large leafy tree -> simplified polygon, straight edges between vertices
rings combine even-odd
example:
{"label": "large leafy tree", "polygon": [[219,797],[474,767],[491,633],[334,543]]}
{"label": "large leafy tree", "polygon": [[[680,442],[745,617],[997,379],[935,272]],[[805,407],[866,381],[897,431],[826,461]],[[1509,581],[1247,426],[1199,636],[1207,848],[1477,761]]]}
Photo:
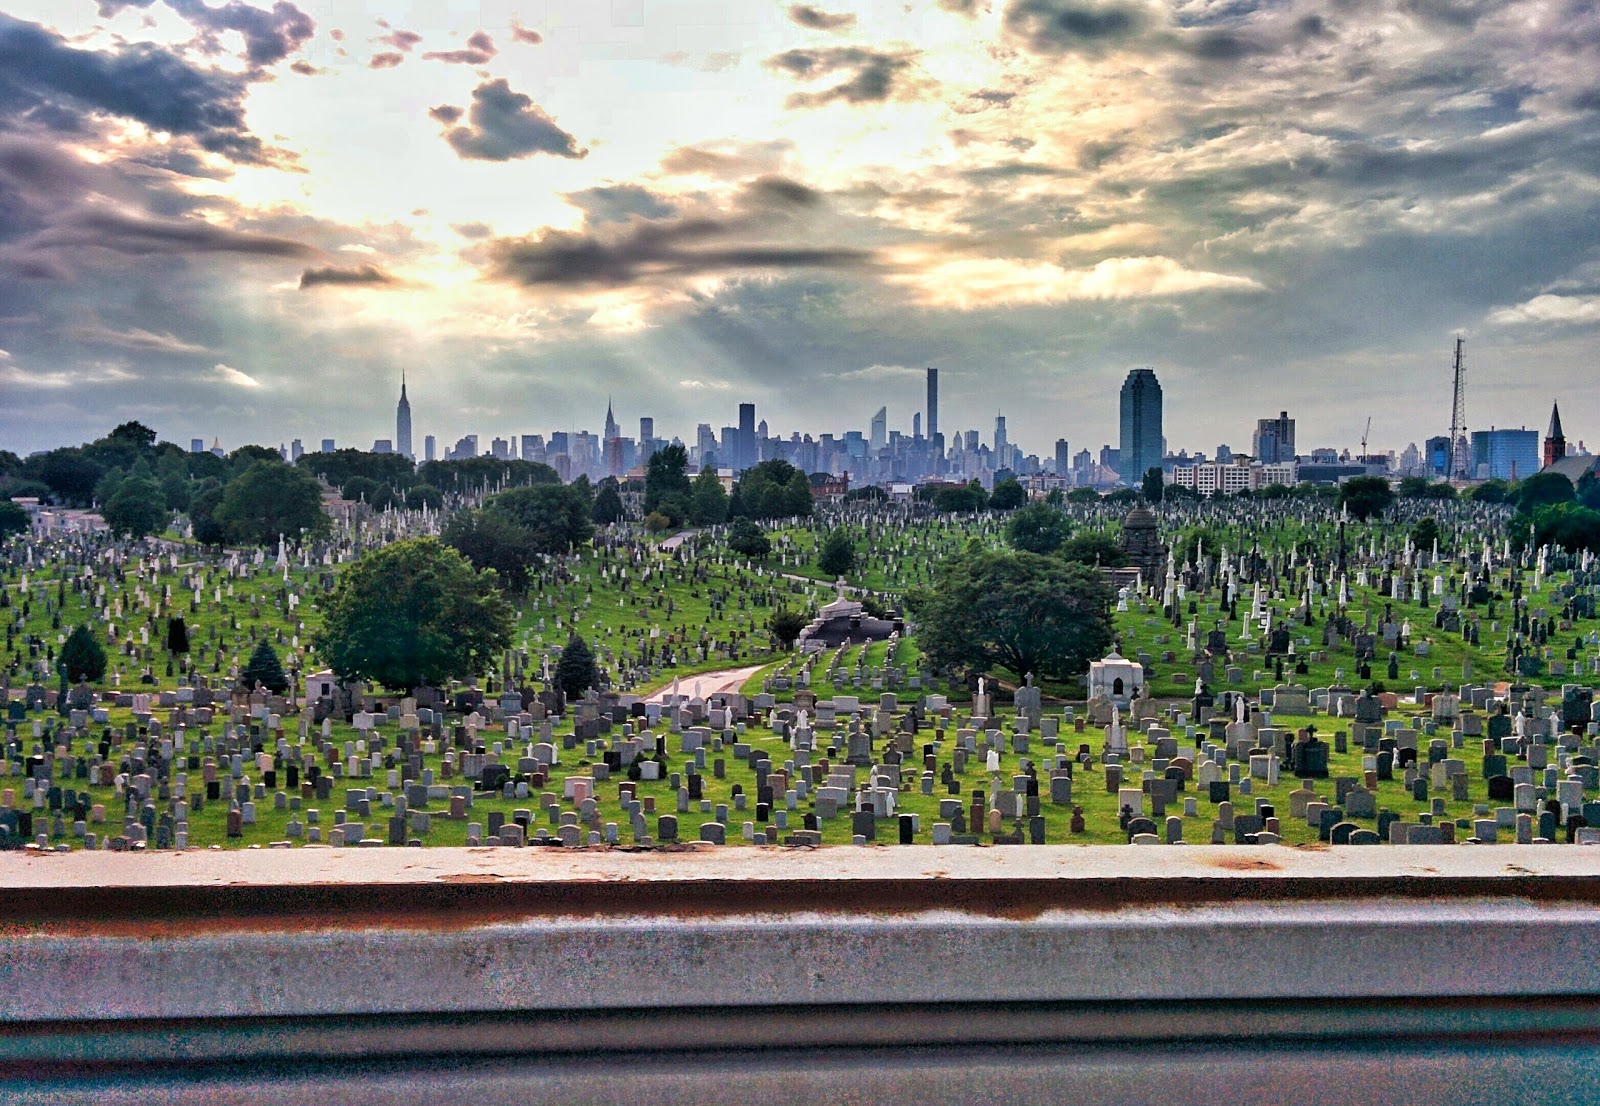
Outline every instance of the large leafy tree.
{"label": "large leafy tree", "polygon": [[1027,493],[1013,476],[1004,480],[997,481],[989,500],[989,505],[992,509],[1002,511],[1013,511],[1023,506],[1027,501]]}
{"label": "large leafy tree", "polygon": [[1112,642],[1111,591],[1101,574],[1092,568],[1033,553],[974,549],[945,563],[937,572],[932,587],[913,591],[907,598],[916,620],[916,641],[933,663],[975,669],[1002,666],[1019,676],[1030,674],[1059,679],[1084,672],[1091,660],[1103,655]]}
{"label": "large leafy tree", "polygon": [[320,603],[324,621],[314,640],[318,652],[342,679],[365,679],[393,689],[413,689],[422,685],[443,686],[454,680],[470,679],[484,673],[510,644],[513,620],[510,606],[497,590],[494,573],[477,570],[462,555],[429,537],[398,541],[366,554],[343,573],[334,592]]}
{"label": "large leafy tree", "polygon": [[819,569],[830,576],[837,577],[844,576],[854,571],[857,566],[857,553],[854,543],[845,531],[836,529],[830,532],[820,545],[817,562]]}
{"label": "large leafy tree", "polygon": [[490,498],[484,510],[501,514],[523,529],[534,552],[562,556],[592,537],[591,503],[585,488],[578,485],[558,485],[539,484],[515,488]]}
{"label": "large leafy tree", "polygon": [[500,582],[510,591],[522,592],[541,556],[526,530],[508,514],[494,510],[469,510],[456,513],[445,522],[441,532],[442,541],[466,557],[476,569],[494,569]]}
{"label": "large leafy tree", "polygon": [[1006,539],[1014,549],[1041,554],[1053,553],[1061,547],[1070,536],[1072,526],[1062,511],[1046,503],[1033,503],[1017,511],[1007,523]]}
{"label": "large leafy tree", "polygon": [[728,546],[732,551],[756,561],[763,561],[770,555],[771,547],[770,539],[760,526],[746,518],[740,518],[735,521],[729,530],[727,540]]}
{"label": "large leafy tree", "polygon": [[691,484],[691,496],[689,506],[689,521],[695,526],[712,526],[724,522],[728,516],[729,499],[714,468],[704,466]]}
{"label": "large leafy tree", "polygon": [[[737,487],[739,510],[744,516],[758,520],[791,517],[810,517],[813,505],[809,476],[786,461],[774,459],[761,462],[743,472]],[[730,514],[736,513],[730,504]]]}
{"label": "large leafy tree", "polygon": [[166,497],[160,484],[154,479],[146,475],[128,476],[120,481],[100,512],[113,532],[137,539],[165,530],[169,516],[166,505]]}
{"label": "large leafy tree", "polygon": [[1062,560],[1095,567],[1119,567],[1128,564],[1127,554],[1120,543],[1105,533],[1085,532],[1074,536],[1064,543],[1058,552]]}
{"label": "large leafy tree", "polygon": [[220,525],[229,540],[243,544],[265,545],[276,542],[281,537],[297,538],[302,530],[316,535],[326,529],[329,521],[321,506],[321,488],[316,478],[307,472],[276,459],[253,462],[226,486],[220,503],[212,514],[213,521]]}
{"label": "large leafy tree", "polygon": [[627,515],[615,481],[607,480],[601,484],[595,496],[591,511],[591,517],[595,523],[605,525],[622,521]]}
{"label": "large leafy tree", "polygon": [[107,658],[105,650],[86,624],[80,624],[71,631],[63,645],[59,657],[59,662],[69,681],[74,683],[82,681],[97,682],[103,678],[107,667]]}
{"label": "large leafy tree", "polygon": [[776,647],[783,649],[792,648],[797,638],[807,625],[809,621],[805,615],[785,607],[780,607],[773,612],[768,621],[768,631]]}
{"label": "large leafy tree", "polygon": [[1141,482],[1141,494],[1148,503],[1159,503],[1163,500],[1164,486],[1164,479],[1161,467],[1153,466],[1142,475]]}
{"label": "large leafy tree", "polygon": [[691,483],[687,474],[688,456],[684,445],[671,444],[653,453],[647,462],[643,508],[645,515],[659,512],[668,516],[675,526],[688,517],[692,492]]}
{"label": "large leafy tree", "polygon": [[0,499],[0,540],[13,534],[28,532],[31,523],[28,513],[24,508],[8,499]]}
{"label": "large leafy tree", "polygon": [[1570,479],[1558,472],[1542,472],[1531,476],[1517,485],[1511,496],[1519,511],[1530,515],[1540,507],[1571,502],[1575,497],[1575,489]]}
{"label": "large leafy tree", "polygon": [[1395,494],[1388,481],[1381,477],[1366,476],[1353,478],[1340,485],[1339,504],[1341,508],[1347,508],[1351,517],[1361,521],[1384,514],[1394,504]]}

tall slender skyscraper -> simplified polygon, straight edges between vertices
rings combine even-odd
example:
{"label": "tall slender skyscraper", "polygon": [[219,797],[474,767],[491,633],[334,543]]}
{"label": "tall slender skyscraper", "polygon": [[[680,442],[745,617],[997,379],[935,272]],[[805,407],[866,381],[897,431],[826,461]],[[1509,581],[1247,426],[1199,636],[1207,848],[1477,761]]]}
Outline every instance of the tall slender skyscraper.
{"label": "tall slender skyscraper", "polygon": [[879,408],[877,412],[873,415],[870,423],[869,444],[873,450],[883,449],[887,441],[887,415],[886,406]]}
{"label": "tall slender skyscraper", "polygon": [[927,411],[926,426],[928,440],[936,442],[938,437],[938,369],[934,367],[927,367],[926,372],[926,405]]}
{"label": "tall slender skyscraper", "polygon": [[614,416],[611,402],[608,397],[608,405],[605,422],[603,440],[609,440],[620,437],[620,429],[616,421]]}
{"label": "tall slender skyscraper", "polygon": [[757,463],[756,428],[756,408],[754,403],[740,403],[738,409],[739,415],[737,433],[738,458],[736,464],[739,469],[752,467]]}
{"label": "tall slender skyscraper", "polygon": [[1121,390],[1120,405],[1121,438],[1117,471],[1124,484],[1138,488],[1147,470],[1161,467],[1163,454],[1162,391],[1153,369],[1141,368],[1130,371]]}
{"label": "tall slender skyscraper", "polygon": [[412,427],[411,410],[407,394],[405,377],[403,372],[401,394],[397,407],[395,449],[408,459],[414,460],[412,441]]}

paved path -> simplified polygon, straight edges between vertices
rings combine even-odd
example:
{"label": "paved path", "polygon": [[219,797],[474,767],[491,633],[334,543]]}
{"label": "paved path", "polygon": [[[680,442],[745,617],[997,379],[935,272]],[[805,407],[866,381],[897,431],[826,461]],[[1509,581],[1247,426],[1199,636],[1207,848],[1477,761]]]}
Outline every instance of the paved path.
{"label": "paved path", "polygon": [[677,533],[659,543],[658,548],[664,551],[671,551],[676,549],[687,541],[702,533],[703,529],[689,529]]}
{"label": "paved path", "polygon": [[[682,677],[679,684],[679,693],[688,696],[694,696],[697,688],[701,697],[706,698],[715,693],[738,692],[746,680],[763,669],[765,664],[742,668],[711,672]],[[646,697],[645,702],[662,703],[672,690],[671,683]]]}

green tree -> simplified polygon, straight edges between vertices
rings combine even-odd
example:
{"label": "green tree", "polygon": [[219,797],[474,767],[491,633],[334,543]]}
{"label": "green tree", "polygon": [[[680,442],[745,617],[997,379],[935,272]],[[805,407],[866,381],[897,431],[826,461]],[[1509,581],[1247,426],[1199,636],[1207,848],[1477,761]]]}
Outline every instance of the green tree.
{"label": "green tree", "polygon": [[405,505],[410,509],[419,510],[425,507],[431,510],[437,510],[442,506],[443,496],[439,489],[430,484],[417,483],[407,488],[405,492]]}
{"label": "green tree", "polygon": [[[809,478],[787,461],[775,459],[761,462],[743,472],[736,489],[742,511],[747,517],[758,520],[783,518],[792,516],[809,517],[813,507]],[[735,513],[730,503],[730,516]]]}
{"label": "green tree", "polygon": [[1419,550],[1431,550],[1434,543],[1440,536],[1440,529],[1436,519],[1432,516],[1424,516],[1413,527],[1410,535],[1413,545]]}
{"label": "green tree", "polygon": [[314,634],[315,649],[341,679],[365,679],[389,688],[408,690],[425,685],[443,687],[453,680],[469,680],[487,671],[510,644],[513,625],[511,608],[499,592],[494,573],[477,570],[456,551],[429,537],[397,541],[365,554],[342,573],[333,592],[320,603],[324,623]]}
{"label": "green tree", "polygon": [[1198,559],[1202,550],[1209,555],[1214,557],[1218,555],[1225,540],[1220,531],[1208,526],[1200,525],[1191,527],[1184,531],[1174,544],[1174,557],[1180,567],[1184,564],[1198,565]]}
{"label": "green tree", "polygon": [[79,624],[69,634],[60,651],[59,664],[65,672],[68,681],[74,683],[85,681],[92,683],[100,681],[104,676],[107,666],[107,656],[104,649],[87,624]]}
{"label": "green tree", "polygon": [[87,507],[92,502],[96,485],[110,466],[97,463],[77,447],[65,447],[27,458],[22,464],[22,476],[42,483],[49,487],[53,500],[57,503]]}
{"label": "green tree", "polygon": [[29,532],[31,521],[26,509],[8,499],[0,499],[0,540],[15,534]]}
{"label": "green tree", "polygon": [[160,484],[166,507],[170,511],[183,511],[188,508],[192,482],[184,455],[176,452],[169,452],[161,456],[157,466],[156,475]]}
{"label": "green tree", "polygon": [[887,501],[889,495],[882,487],[875,485],[865,485],[848,490],[844,496],[845,502],[865,502],[882,503]]}
{"label": "green tree", "polygon": [[558,485],[539,484],[516,488],[492,497],[486,502],[485,510],[502,514],[524,530],[534,552],[550,555],[564,555],[591,539],[593,531],[590,515],[592,508],[585,489],[576,485]]}
{"label": "green tree", "polygon": [[779,606],[768,619],[768,631],[776,647],[782,649],[791,649],[800,634],[808,624],[808,620],[804,614]]}
{"label": "green tree", "polygon": [[284,694],[288,689],[288,679],[274,650],[265,638],[257,643],[241,673],[243,687],[252,690],[259,686],[275,694]]}
{"label": "green tree", "polygon": [[1507,502],[1510,488],[1506,481],[1498,479],[1490,479],[1474,487],[1468,494],[1468,498],[1474,502],[1492,504],[1497,504]]}
{"label": "green tree", "polygon": [[227,539],[226,528],[215,517],[223,501],[225,490],[220,481],[214,478],[207,478],[195,484],[191,493],[188,511],[195,540],[205,545],[222,545]]}
{"label": "green tree", "polygon": [[267,545],[277,542],[280,537],[297,538],[303,530],[312,536],[325,532],[330,522],[322,509],[321,488],[315,477],[280,460],[256,460],[226,486],[222,499],[213,516],[231,541],[243,544]]}
{"label": "green tree", "polygon": [[1518,483],[1513,493],[1513,498],[1518,511],[1524,514],[1531,514],[1539,507],[1572,502],[1575,497],[1575,489],[1570,479],[1559,472],[1540,472]]}
{"label": "green tree", "polygon": [[965,485],[938,487],[933,494],[933,501],[935,509],[943,513],[970,513],[980,510],[990,499],[978,481],[974,479]]}
{"label": "green tree", "polygon": [[817,562],[819,569],[831,577],[846,576],[856,569],[857,561],[857,554],[855,546],[849,535],[843,530],[835,529],[828,534],[819,547]]}
{"label": "green tree", "polygon": [[1112,642],[1111,592],[1100,573],[1087,566],[1027,552],[976,550],[946,561],[937,571],[931,587],[913,591],[907,598],[916,620],[917,643],[932,663],[980,670],[1000,665],[1015,674],[1064,679],[1085,671],[1090,661],[1103,655]]}
{"label": "green tree", "polygon": [[1007,523],[1006,540],[1014,549],[1041,554],[1048,554],[1057,551],[1071,535],[1071,524],[1061,511],[1046,503],[1033,503],[1017,511]]}
{"label": "green tree", "polygon": [[595,497],[590,516],[594,522],[601,525],[607,525],[621,521],[626,517],[626,512],[615,482],[608,480],[602,484]]}
{"label": "green tree", "polygon": [[1084,487],[1074,487],[1066,496],[1067,502],[1073,504],[1091,504],[1098,503],[1101,498],[1100,494],[1092,488]]}
{"label": "green tree", "polygon": [[703,467],[692,483],[689,505],[689,521],[696,526],[709,526],[718,525],[725,521],[728,515],[729,500],[715,469]]}
{"label": "green tree", "polygon": [[1339,486],[1339,507],[1347,509],[1351,517],[1359,521],[1364,521],[1387,512],[1395,500],[1395,493],[1385,478],[1374,476],[1353,477]]}
{"label": "green tree", "polygon": [[688,458],[686,448],[679,444],[671,444],[650,455],[646,470],[643,510],[647,514],[659,511],[671,517],[676,525],[688,517],[691,497],[691,485],[687,473]]}
{"label": "green tree", "polygon": [[746,518],[736,519],[730,528],[727,538],[727,544],[732,551],[757,562],[764,561],[770,555],[771,543],[767,535],[758,524]]}
{"label": "green tree", "polygon": [[1068,562],[1101,567],[1120,567],[1127,564],[1128,558],[1120,543],[1104,533],[1090,532],[1075,535],[1063,544],[1059,552],[1060,559]]}
{"label": "green tree", "polygon": [[997,482],[989,499],[989,505],[992,509],[1000,511],[1014,511],[1027,502],[1027,494],[1014,477]]}
{"label": "green tree", "polygon": [[1152,504],[1160,503],[1163,499],[1164,483],[1163,473],[1160,467],[1153,466],[1142,475],[1141,484],[1141,493],[1146,502]]}
{"label": "green tree", "polygon": [[1452,500],[1458,496],[1455,490],[1448,482],[1431,482],[1426,476],[1407,476],[1400,480],[1397,490],[1397,497],[1403,499]]}
{"label": "green tree", "polygon": [[593,653],[583,638],[574,633],[570,637],[560,656],[555,672],[555,683],[569,700],[580,699],[590,688],[599,689],[601,685],[601,676]]}
{"label": "green tree", "polygon": [[165,496],[159,483],[147,476],[130,476],[121,482],[101,511],[102,516],[113,531],[136,540],[165,529],[169,518]]}
{"label": "green tree", "polygon": [[492,569],[497,575],[498,581],[509,591],[520,593],[526,589],[530,577],[541,557],[527,531],[507,514],[492,510],[463,510],[450,516],[441,529],[441,541],[462,555],[477,569]]}

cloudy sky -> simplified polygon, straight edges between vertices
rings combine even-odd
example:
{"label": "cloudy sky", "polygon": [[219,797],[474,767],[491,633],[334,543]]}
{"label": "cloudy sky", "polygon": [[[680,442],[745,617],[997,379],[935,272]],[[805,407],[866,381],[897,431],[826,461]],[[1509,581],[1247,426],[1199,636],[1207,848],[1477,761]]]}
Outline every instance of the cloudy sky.
{"label": "cloudy sky", "polygon": [[1129,367],[1153,365],[1163,383],[1171,448],[1247,447],[1254,419],[1290,410],[1302,445],[1356,446],[1369,415],[1375,447],[1400,448],[1448,426],[1452,338],[1467,336],[1470,426],[1543,426],[1558,397],[1569,437],[1599,440],[1596,337],[1600,337],[1600,7],[1591,0],[837,0],[816,5],[730,0],[0,0],[0,446],[21,452],[80,441],[137,417],[173,440],[219,436],[224,444],[388,438],[401,372],[409,381],[418,439],[599,428],[608,395],[626,429],[648,414],[668,436],[735,422],[736,403],[752,399],[775,433],[861,430],[879,404],[908,433],[926,364],[941,367],[943,430],[983,427],[1005,413],[1013,441],[1044,454],[1063,435],[1077,448],[1116,441],[1116,392]]}

